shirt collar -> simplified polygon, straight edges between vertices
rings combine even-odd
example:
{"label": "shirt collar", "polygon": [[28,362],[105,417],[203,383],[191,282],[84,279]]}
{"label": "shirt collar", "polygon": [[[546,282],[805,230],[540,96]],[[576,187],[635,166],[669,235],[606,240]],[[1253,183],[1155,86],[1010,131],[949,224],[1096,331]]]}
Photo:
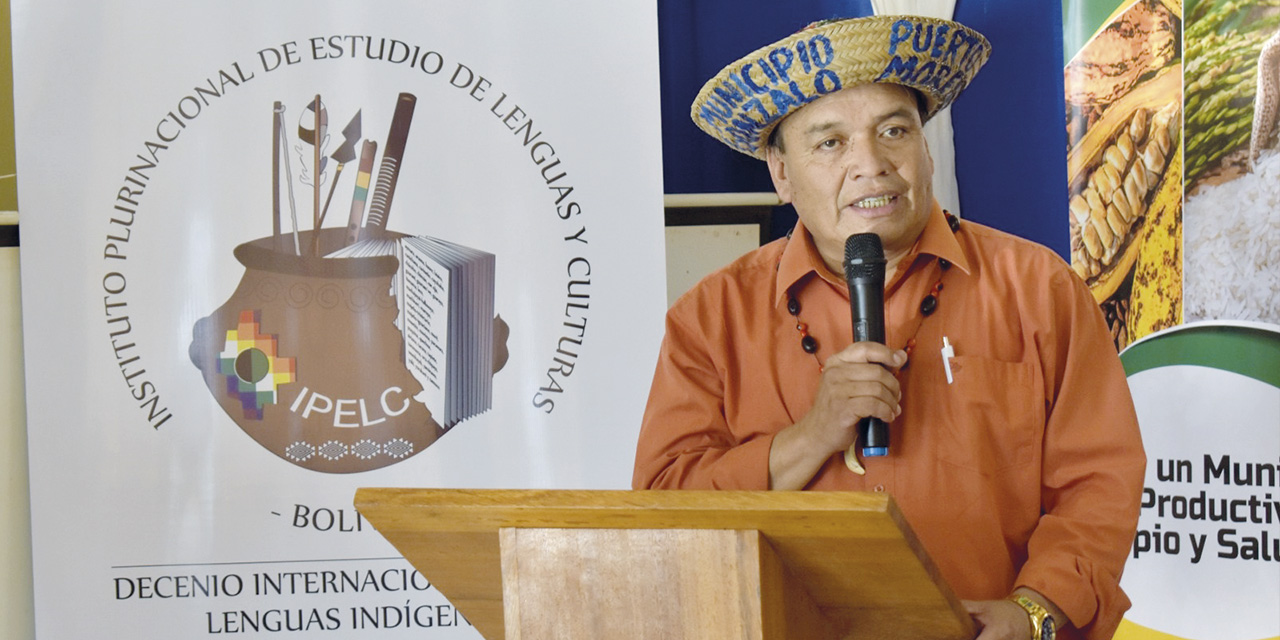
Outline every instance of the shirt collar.
{"label": "shirt collar", "polygon": [[[798,221],[779,259],[775,283],[774,306],[782,306],[789,291],[794,290],[814,276],[821,278],[842,289],[847,285],[827,270],[810,234],[801,222]],[[962,246],[951,229],[940,205],[935,201],[925,228],[911,251],[901,264],[912,265],[923,255],[945,259],[966,273],[970,272],[969,262]]]}
{"label": "shirt collar", "polygon": [[933,208],[925,228],[912,251],[905,264],[912,264],[922,255],[931,256],[947,260],[966,273],[970,273],[970,264],[966,253],[957,236],[957,232],[953,232],[940,205],[935,201]]}

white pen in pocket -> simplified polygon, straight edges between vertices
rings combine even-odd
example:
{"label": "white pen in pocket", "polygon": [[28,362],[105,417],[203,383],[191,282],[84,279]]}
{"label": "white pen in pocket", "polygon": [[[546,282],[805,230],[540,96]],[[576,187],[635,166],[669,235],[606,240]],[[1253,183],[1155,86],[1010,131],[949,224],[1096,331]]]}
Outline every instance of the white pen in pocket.
{"label": "white pen in pocket", "polygon": [[955,357],[955,352],[947,337],[943,335],[943,346],[941,350],[942,361],[948,384],[953,384],[953,376],[951,366],[951,358]]}

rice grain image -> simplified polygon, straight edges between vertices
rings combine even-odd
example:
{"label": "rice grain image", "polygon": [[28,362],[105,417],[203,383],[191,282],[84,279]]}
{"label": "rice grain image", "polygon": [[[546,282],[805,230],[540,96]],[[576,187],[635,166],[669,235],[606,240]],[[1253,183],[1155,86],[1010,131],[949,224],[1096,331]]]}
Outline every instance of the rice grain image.
{"label": "rice grain image", "polygon": [[1186,200],[1184,211],[1185,274],[1184,311],[1187,321],[1204,320],[1245,320],[1280,324],[1280,154],[1273,150],[1262,154],[1252,172],[1226,183],[1202,186],[1197,193]]}

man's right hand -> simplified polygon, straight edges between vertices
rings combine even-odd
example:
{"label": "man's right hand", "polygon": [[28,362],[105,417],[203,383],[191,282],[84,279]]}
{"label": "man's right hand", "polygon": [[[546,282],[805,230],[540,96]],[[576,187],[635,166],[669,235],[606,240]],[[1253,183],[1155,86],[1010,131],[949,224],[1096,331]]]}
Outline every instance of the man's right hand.
{"label": "man's right hand", "polygon": [[778,433],[774,438],[769,459],[770,487],[776,490],[803,489],[831,455],[845,450],[855,442],[859,420],[868,417],[877,417],[889,424],[900,412],[900,387],[894,372],[906,362],[906,353],[874,342],[856,342],[828,359],[823,366],[823,372],[813,406],[800,421]]}

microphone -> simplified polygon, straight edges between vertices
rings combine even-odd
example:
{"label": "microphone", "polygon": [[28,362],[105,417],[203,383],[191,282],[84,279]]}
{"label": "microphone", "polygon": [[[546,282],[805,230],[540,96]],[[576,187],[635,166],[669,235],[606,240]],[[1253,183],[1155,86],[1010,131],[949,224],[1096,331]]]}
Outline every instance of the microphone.
{"label": "microphone", "polygon": [[[850,295],[854,341],[885,342],[884,291],[886,263],[880,237],[874,233],[861,233],[848,236],[845,246],[845,259],[843,265]],[[888,425],[879,418],[869,417],[861,420],[858,426],[858,434],[862,444],[863,457],[887,456],[889,446],[889,436]]]}

